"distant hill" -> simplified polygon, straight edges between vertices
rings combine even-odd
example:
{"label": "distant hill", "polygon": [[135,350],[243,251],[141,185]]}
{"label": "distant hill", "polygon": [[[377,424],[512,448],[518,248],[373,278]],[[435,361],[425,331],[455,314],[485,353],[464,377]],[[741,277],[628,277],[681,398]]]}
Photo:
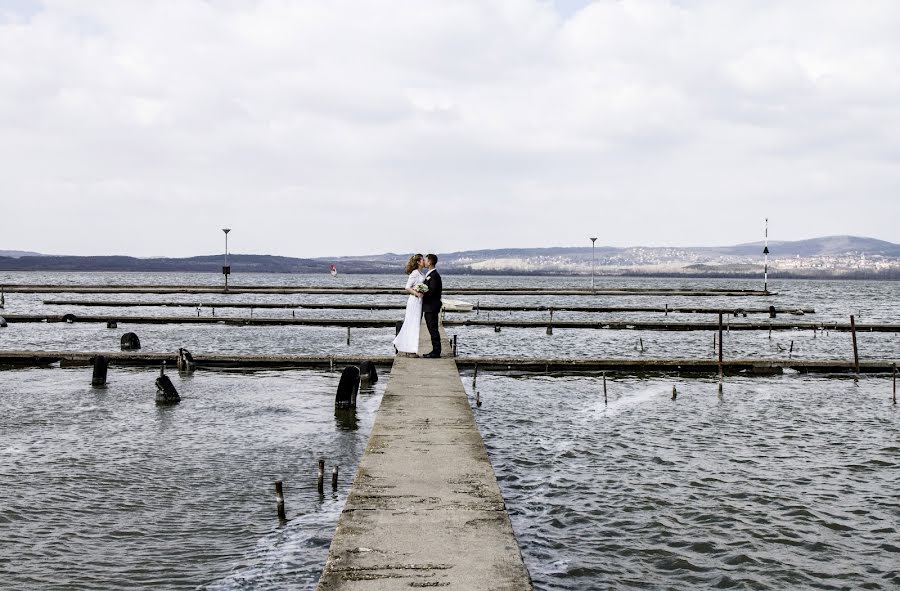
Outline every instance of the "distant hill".
{"label": "distant hill", "polygon": [[7,250],[0,250],[0,257],[20,258],[26,256],[41,256],[41,254],[36,252],[25,251]]}
{"label": "distant hill", "polygon": [[[591,246],[535,248],[516,248],[462,251],[440,254],[440,267],[449,272],[480,274],[517,274],[572,275],[591,273],[592,262],[597,275],[631,275],[758,276],[762,270],[762,242],[718,247],[621,247],[599,246],[592,252]],[[848,236],[831,236],[806,240],[770,242],[770,273],[774,276],[900,278],[900,245],[872,238]],[[220,273],[223,262],[222,254],[181,258],[140,258],[121,256],[78,257],[21,254],[17,251],[0,251],[17,255],[0,255],[0,271],[104,271],[197,272]],[[229,254],[229,262],[234,273],[326,273],[331,263],[335,263],[341,273],[399,273],[409,255],[403,252],[371,255],[338,257],[298,258],[268,255]]]}

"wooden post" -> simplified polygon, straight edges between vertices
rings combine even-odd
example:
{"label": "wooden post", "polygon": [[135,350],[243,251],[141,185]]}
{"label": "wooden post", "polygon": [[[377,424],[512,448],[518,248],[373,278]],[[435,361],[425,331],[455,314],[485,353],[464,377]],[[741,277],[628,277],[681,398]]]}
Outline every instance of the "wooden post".
{"label": "wooden post", "polygon": [[856,334],[855,319],[854,315],[850,315],[850,321],[852,337],[852,341],[854,360],[854,366],[857,377],[859,374],[859,366],[858,351]]}
{"label": "wooden post", "polygon": [[351,341],[351,329],[348,325],[347,330],[346,344],[349,346]]}
{"label": "wooden post", "polygon": [[481,407],[482,405],[482,401],[480,397],[480,392],[476,392],[476,405],[477,407]]}
{"label": "wooden post", "polygon": [[665,316],[668,316],[668,305],[666,302],[665,307]]}
{"label": "wooden post", "polygon": [[675,401],[677,397],[677,392],[676,387],[674,384],[672,388],[672,393],[671,400]]}
{"label": "wooden post", "polygon": [[324,490],[324,467],[325,463],[324,459],[319,459],[318,462],[317,491],[322,494]]}
{"label": "wooden post", "polygon": [[332,478],[331,482],[333,491],[337,491],[338,485],[338,467],[336,464],[333,468],[332,474]]}
{"label": "wooden post", "polygon": [[723,314],[719,311],[718,318],[718,336],[719,340],[718,347],[718,363],[721,374],[722,369],[723,359],[723,328],[722,324],[723,318]]}
{"label": "wooden post", "polygon": [[603,373],[602,371],[603,383],[604,403],[606,407],[608,405],[607,394],[606,376],[604,371]]}
{"label": "wooden post", "polygon": [[472,389],[475,390],[476,386],[478,371],[478,365],[476,362],[475,364],[473,376]]}
{"label": "wooden post", "polygon": [[108,367],[108,359],[103,355],[99,355],[95,357],[93,365],[93,372],[91,386],[101,386],[106,384]]}
{"label": "wooden post", "polygon": [[895,362],[892,365],[893,389],[893,404],[896,405],[897,401],[896,392],[897,394],[897,367]]}
{"label": "wooden post", "polygon": [[277,508],[278,516],[280,521],[285,522],[286,518],[283,491],[282,482],[281,480],[275,482],[275,489]]}
{"label": "wooden post", "polygon": [[793,358],[792,357],[792,353],[794,342],[792,339],[790,343],[789,354],[789,359]]}
{"label": "wooden post", "polygon": [[640,348],[641,353],[645,352],[644,351],[644,348],[642,338],[639,338]]}

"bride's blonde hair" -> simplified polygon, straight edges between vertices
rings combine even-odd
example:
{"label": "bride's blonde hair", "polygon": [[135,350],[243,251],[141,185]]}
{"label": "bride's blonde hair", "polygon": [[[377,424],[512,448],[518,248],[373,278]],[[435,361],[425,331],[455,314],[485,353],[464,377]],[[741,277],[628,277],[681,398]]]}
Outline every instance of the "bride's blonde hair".
{"label": "bride's blonde hair", "polygon": [[413,254],[409,259],[405,267],[405,273],[410,274],[414,270],[418,268],[419,263],[423,258],[423,254]]}

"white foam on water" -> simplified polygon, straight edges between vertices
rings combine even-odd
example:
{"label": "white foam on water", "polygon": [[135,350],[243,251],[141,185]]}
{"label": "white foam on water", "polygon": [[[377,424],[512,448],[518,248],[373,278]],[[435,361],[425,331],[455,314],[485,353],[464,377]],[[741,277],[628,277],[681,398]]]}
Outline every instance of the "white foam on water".
{"label": "white foam on water", "polygon": [[599,403],[599,411],[607,416],[614,416],[632,410],[653,400],[665,396],[671,397],[671,390],[661,386],[654,386],[638,390],[630,391],[617,398],[610,399],[608,405],[604,405],[602,399]]}

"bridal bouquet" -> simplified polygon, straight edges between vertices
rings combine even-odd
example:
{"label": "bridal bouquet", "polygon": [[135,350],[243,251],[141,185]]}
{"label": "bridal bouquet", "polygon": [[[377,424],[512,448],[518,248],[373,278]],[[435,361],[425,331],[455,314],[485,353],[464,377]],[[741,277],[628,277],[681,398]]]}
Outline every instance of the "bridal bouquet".
{"label": "bridal bouquet", "polygon": [[424,293],[428,292],[429,289],[427,285],[423,283],[420,283],[415,286],[414,290],[420,293]]}

